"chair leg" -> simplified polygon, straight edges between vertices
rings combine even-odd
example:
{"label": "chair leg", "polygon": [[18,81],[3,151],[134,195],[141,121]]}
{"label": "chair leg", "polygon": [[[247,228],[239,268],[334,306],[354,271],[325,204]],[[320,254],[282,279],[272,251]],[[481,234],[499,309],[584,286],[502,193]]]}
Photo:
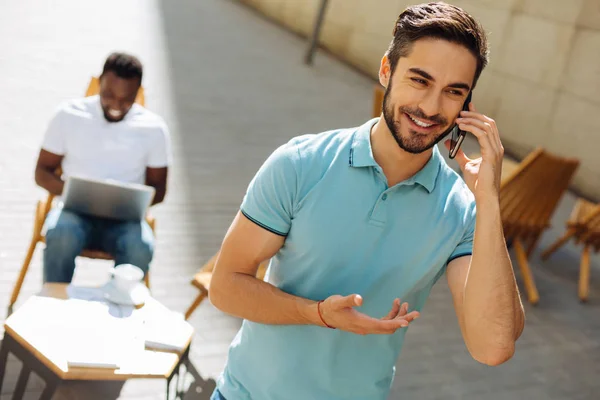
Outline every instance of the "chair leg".
{"label": "chair leg", "polygon": [[585,244],[581,258],[580,268],[579,283],[578,287],[579,297],[582,302],[588,301],[589,290],[590,272],[590,246]]}
{"label": "chair leg", "polygon": [[187,320],[195,310],[207,296],[207,295],[205,291],[201,291],[201,292],[196,298],[185,313],[185,319]]}
{"label": "chair leg", "polygon": [[529,241],[526,254],[528,259],[530,258],[533,251],[537,245],[541,237],[541,232],[532,237]]}
{"label": "chair leg", "polygon": [[38,241],[34,238],[31,242],[29,248],[13,290],[9,306],[11,309],[16,302],[29,267],[36,247]]}
{"label": "chair leg", "polygon": [[569,228],[562,237],[561,237],[555,242],[547,249],[541,254],[541,259],[545,260],[553,253],[557,250],[569,240],[576,232],[577,231],[573,228]]}
{"label": "chair leg", "polygon": [[520,268],[523,279],[524,284],[527,294],[529,302],[534,305],[539,302],[539,294],[532,274],[527,260],[527,255],[519,238],[514,240],[514,245],[518,263]]}

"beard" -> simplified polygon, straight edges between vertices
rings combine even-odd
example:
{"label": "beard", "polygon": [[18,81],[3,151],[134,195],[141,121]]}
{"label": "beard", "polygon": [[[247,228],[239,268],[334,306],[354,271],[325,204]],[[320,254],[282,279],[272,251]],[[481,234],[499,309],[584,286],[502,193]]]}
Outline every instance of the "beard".
{"label": "beard", "polygon": [[[409,133],[408,137],[403,137],[401,133],[401,125],[394,112],[394,108],[390,103],[390,89],[392,86],[391,78],[384,94],[383,105],[383,115],[387,126],[396,142],[401,149],[412,154],[420,154],[430,149],[438,143],[455,128],[454,124],[445,130],[431,138],[429,134],[423,134],[409,129]],[[439,114],[432,116],[428,116],[419,108],[412,108],[404,106],[399,109],[400,113],[405,113],[421,119],[428,120],[441,126],[445,126],[448,124],[447,119]]]}

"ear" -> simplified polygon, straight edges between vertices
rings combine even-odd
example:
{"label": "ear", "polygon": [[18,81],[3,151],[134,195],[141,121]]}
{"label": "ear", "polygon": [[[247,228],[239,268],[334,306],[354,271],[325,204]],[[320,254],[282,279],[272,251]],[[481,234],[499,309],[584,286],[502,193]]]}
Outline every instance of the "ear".
{"label": "ear", "polygon": [[386,88],[387,88],[389,83],[391,72],[391,67],[386,53],[381,60],[381,63],[379,73],[379,80],[380,84]]}

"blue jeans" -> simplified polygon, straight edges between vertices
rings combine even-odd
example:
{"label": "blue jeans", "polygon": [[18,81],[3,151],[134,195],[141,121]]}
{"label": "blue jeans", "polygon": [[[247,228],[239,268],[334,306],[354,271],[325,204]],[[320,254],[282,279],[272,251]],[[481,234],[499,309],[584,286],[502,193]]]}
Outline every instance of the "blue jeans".
{"label": "blue jeans", "polygon": [[101,250],[112,255],[115,260],[115,265],[124,264],[132,264],[140,268],[147,273],[153,255],[154,245],[154,235],[146,221],[136,222],[125,222],[87,216],[79,214],[59,208],[50,210],[45,222],[46,236],[46,245],[43,258],[43,276],[44,282],[53,282],[70,283],[73,277],[75,266],[75,259],[83,249]]}
{"label": "blue jeans", "polygon": [[211,400],[226,400],[218,389],[215,389],[215,390],[212,395],[210,399]]}

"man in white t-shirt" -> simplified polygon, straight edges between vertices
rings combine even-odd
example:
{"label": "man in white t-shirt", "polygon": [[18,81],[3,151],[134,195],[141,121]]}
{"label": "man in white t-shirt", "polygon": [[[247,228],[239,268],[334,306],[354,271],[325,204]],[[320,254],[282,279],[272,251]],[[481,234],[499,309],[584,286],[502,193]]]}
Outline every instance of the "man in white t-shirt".
{"label": "man in white t-shirt", "polygon": [[[163,119],[135,102],[142,80],[143,67],[137,57],[122,53],[113,53],[106,60],[100,79],[100,95],[68,101],[61,104],[50,122],[43,141],[35,171],[35,180],[38,185],[57,196],[61,196],[66,179],[71,175],[76,175],[99,179],[111,179],[124,182],[146,184],[156,189],[153,205],[162,202],[166,193],[168,167],[171,161],[169,132]],[[153,255],[154,237],[151,229],[146,222],[125,222],[85,216],[55,206],[50,212],[45,222],[46,238],[46,248],[44,254],[44,282],[71,282],[74,272],[76,258],[84,248],[102,250],[114,256],[116,265],[127,263],[139,266],[146,274]],[[63,175],[58,177],[55,173],[58,167],[62,167]]]}

